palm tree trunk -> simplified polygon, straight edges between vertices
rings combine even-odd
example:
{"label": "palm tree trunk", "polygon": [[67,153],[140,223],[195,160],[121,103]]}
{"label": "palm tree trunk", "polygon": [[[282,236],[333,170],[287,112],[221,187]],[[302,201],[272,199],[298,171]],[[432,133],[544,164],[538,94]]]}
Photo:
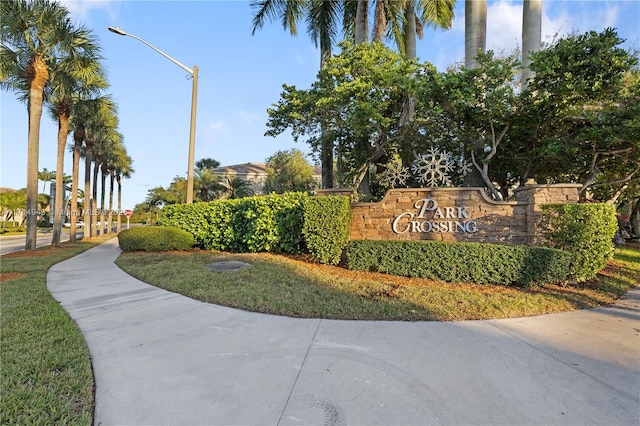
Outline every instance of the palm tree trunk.
{"label": "palm tree trunk", "polygon": [[85,171],[84,194],[85,198],[84,213],[84,221],[85,225],[84,236],[88,239],[92,239],[94,226],[91,221],[94,201],[91,197],[91,169],[93,161],[93,147],[92,143],[87,143],[85,159]]}
{"label": "palm tree trunk", "polygon": [[356,15],[355,36],[355,44],[367,43],[369,39],[368,36],[368,7],[369,3],[368,0],[358,0],[357,3]]}
{"label": "palm tree trunk", "polygon": [[[321,125],[321,169],[322,183],[321,187],[324,189],[333,188],[334,184],[334,155],[333,157],[334,149],[334,145],[333,140],[326,135],[326,129],[325,125]],[[331,48],[330,44],[327,46],[324,38],[321,38],[321,55],[320,68],[321,70],[325,68],[326,62],[331,56]]]}
{"label": "palm tree trunk", "polygon": [[70,216],[70,242],[75,243],[76,241],[78,209],[78,198],[79,178],[79,174],[80,152],[82,143],[84,139],[84,126],[77,126],[74,132],[73,162],[72,177],[72,186]]}
{"label": "palm tree trunk", "polygon": [[375,10],[374,15],[374,24],[372,36],[372,42],[383,42],[386,30],[387,25],[385,11],[385,0],[376,0]]}
{"label": "palm tree trunk", "polygon": [[54,215],[54,220],[51,245],[54,247],[60,247],[61,243],[62,221],[63,215],[65,211],[64,200],[64,154],[69,125],[69,114],[63,111],[59,117],[58,143],[57,148],[57,155],[55,193],[54,212],[49,212]]}
{"label": "palm tree trunk", "polygon": [[48,78],[48,71],[45,63],[43,59],[39,57],[34,57],[27,67],[26,76],[29,83],[28,118],[29,122],[27,160],[27,198],[26,233],[25,250],[36,250],[36,245],[37,224],[38,216],[38,171],[39,149],[39,137],[45,84]]}
{"label": "palm tree trunk", "polygon": [[92,199],[93,201],[91,219],[92,225],[91,236],[95,238],[98,234],[97,229],[97,220],[98,200],[97,196],[98,186],[98,175],[101,158],[101,154],[97,153],[94,156],[93,174],[92,191]]}
{"label": "palm tree trunk", "polygon": [[100,215],[100,222],[102,230],[100,234],[103,235],[108,233],[108,226],[105,226],[105,206],[106,190],[105,192],[106,186],[106,178],[107,172],[106,165],[104,162],[100,165],[101,179],[101,192]]}
{"label": "palm tree trunk", "polygon": [[404,33],[405,49],[405,58],[409,60],[413,60],[417,58],[416,47],[416,27],[415,4],[415,0],[407,0],[407,3],[405,7],[405,13],[406,29]]}
{"label": "palm tree trunk", "polygon": [[121,176],[118,174],[116,177],[117,182],[118,186],[118,202],[117,200],[118,208],[117,229],[117,233],[121,233],[121,214],[122,210],[121,197]]}
{"label": "palm tree trunk", "polygon": [[465,66],[468,68],[475,68],[477,65],[476,57],[479,51],[486,51],[486,27],[487,7],[486,0],[465,0]]}
{"label": "palm tree trunk", "polygon": [[114,182],[115,178],[114,174],[114,170],[110,170],[109,194],[109,201],[108,212],[107,217],[108,229],[107,233],[111,233],[111,228],[113,209]]}
{"label": "palm tree trunk", "polygon": [[[474,69],[477,65],[476,57],[478,53],[486,51],[486,25],[487,9],[486,0],[465,0],[465,67]],[[486,182],[478,167],[475,167],[465,176],[463,185],[466,187],[481,187],[485,186]]]}
{"label": "palm tree trunk", "polygon": [[539,50],[541,46],[541,32],[542,10],[542,0],[524,0],[523,5],[523,17],[522,40],[522,63],[523,67],[522,74],[522,88],[525,90],[529,79],[533,77],[534,73],[529,68],[531,61],[529,53]]}

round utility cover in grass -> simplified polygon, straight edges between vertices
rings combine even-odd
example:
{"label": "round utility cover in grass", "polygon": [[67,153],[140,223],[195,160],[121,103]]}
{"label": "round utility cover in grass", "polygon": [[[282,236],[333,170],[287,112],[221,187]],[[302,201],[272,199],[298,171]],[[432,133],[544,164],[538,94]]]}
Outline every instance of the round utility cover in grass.
{"label": "round utility cover in grass", "polygon": [[234,271],[245,268],[251,267],[253,265],[239,261],[222,261],[218,262],[215,262],[205,265],[212,270],[216,272],[230,271]]}

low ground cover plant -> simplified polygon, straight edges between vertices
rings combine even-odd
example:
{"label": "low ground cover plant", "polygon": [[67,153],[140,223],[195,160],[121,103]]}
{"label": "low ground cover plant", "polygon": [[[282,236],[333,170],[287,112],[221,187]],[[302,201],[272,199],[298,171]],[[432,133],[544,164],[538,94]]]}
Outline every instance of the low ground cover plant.
{"label": "low ground cover plant", "polygon": [[122,231],[119,235],[119,245],[122,251],[158,251],[181,250],[190,250],[194,244],[194,240],[193,235],[186,231],[175,228],[159,226],[146,226],[127,229]]}

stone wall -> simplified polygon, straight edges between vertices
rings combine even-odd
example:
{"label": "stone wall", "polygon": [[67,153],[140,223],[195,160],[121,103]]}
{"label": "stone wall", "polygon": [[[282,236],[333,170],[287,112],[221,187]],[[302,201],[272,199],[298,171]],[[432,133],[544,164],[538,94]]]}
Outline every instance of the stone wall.
{"label": "stone wall", "polygon": [[[558,185],[533,185],[520,188],[515,191],[513,201],[497,202],[488,198],[482,188],[414,188],[389,190],[382,201],[373,203],[356,203],[352,205],[351,239],[388,240],[418,240],[467,241],[514,244],[536,244],[540,239],[536,229],[536,224],[542,203],[570,203],[578,201],[579,184],[560,184]],[[352,190],[320,190],[317,195],[352,195]]]}

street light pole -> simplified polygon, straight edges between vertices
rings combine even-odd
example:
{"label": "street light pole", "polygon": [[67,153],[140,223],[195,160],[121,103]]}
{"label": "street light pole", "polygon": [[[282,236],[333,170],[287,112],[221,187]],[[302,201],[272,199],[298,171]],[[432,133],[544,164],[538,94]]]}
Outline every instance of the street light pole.
{"label": "street light pole", "polygon": [[192,98],[191,107],[190,130],[188,162],[187,183],[187,189],[186,200],[187,204],[193,203],[194,175],[195,138],[196,122],[197,89],[198,81],[198,67],[194,65],[193,69],[189,68],[175,59],[138,36],[126,32],[117,27],[108,26],[108,30],[119,35],[131,37],[143,43],[157,52],[190,74],[193,80],[192,87]]}

